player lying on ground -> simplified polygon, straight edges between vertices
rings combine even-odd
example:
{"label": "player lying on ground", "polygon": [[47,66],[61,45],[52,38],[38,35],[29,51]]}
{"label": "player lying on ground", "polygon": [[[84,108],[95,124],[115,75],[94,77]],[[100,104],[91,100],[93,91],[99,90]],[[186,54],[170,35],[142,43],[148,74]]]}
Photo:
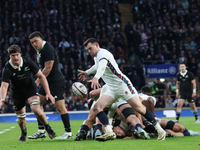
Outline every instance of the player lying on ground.
{"label": "player lying on ground", "polygon": [[[161,127],[175,136],[199,136],[200,134],[191,130],[187,130],[184,126],[178,123],[176,123],[172,121],[167,119],[163,119],[157,118],[158,119],[161,126]],[[154,107],[155,103],[155,99],[151,96],[149,96],[151,93],[151,89],[149,87],[145,86],[141,89],[142,94],[138,94],[140,95],[140,100],[141,100],[143,105],[149,109],[154,115],[155,113]],[[152,123],[148,122],[144,117],[143,119],[143,123],[145,126],[145,130],[149,133],[156,133],[154,127],[150,124]]]}
{"label": "player lying on ground", "polygon": [[[116,111],[122,116],[131,129],[131,132],[137,136],[138,136],[144,139],[148,139],[150,138],[147,133],[143,130],[139,120],[135,115],[134,116],[135,112],[127,102],[120,100],[112,104],[112,105],[108,113],[110,124],[112,121],[113,116]],[[86,139],[87,130],[88,131],[89,131],[95,122],[95,118],[96,118],[95,114],[93,113],[93,109],[90,109],[90,112],[87,120],[85,120],[79,131],[76,136],[75,140],[79,140]],[[100,89],[94,90],[90,92],[90,97],[92,97],[95,99],[96,99],[105,92],[109,88],[107,87],[109,86],[105,85]],[[98,121],[96,126],[95,127],[93,135],[94,139],[97,137],[97,136],[102,135],[102,126],[100,122]],[[94,102],[92,106],[93,108],[94,104]],[[116,135],[118,135],[117,133]]]}

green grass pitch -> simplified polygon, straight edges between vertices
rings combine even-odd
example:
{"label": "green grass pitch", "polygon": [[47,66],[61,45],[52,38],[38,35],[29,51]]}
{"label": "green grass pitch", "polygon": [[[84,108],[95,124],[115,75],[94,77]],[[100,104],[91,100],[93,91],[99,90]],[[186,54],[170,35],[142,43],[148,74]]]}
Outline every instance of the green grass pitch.
{"label": "green grass pitch", "polygon": [[[90,140],[78,141],[74,141],[74,139],[61,140],[51,139],[47,136],[44,140],[40,139],[34,140],[30,140],[27,138],[26,142],[18,142],[19,134],[20,136],[20,131],[17,123],[0,123],[0,150],[94,150],[92,149],[99,150],[124,150],[128,149],[139,150],[180,150],[178,149],[185,150],[196,150],[200,149],[200,136],[180,137],[170,138],[166,138],[165,141],[159,141],[155,138],[151,138],[150,140],[146,140],[138,139],[140,140],[132,139],[118,139],[111,141],[101,142]],[[196,131],[200,131],[200,124],[196,124],[193,117],[180,117],[180,123],[184,125],[187,129]],[[63,125],[61,121],[51,121],[50,124],[53,128],[58,136],[64,133],[64,129]],[[83,123],[83,119],[78,121],[71,121],[71,125],[74,138],[82,123]],[[37,122],[27,122],[27,127],[28,135],[34,134],[37,129]]]}

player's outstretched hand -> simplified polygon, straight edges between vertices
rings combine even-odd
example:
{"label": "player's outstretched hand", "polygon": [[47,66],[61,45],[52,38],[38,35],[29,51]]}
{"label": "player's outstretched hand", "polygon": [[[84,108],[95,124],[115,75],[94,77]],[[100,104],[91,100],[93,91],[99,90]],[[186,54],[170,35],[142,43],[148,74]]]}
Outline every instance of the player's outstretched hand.
{"label": "player's outstretched hand", "polygon": [[81,70],[78,69],[78,70],[80,73],[79,72],[78,76],[81,81],[84,81],[86,79],[87,75],[87,73],[85,71]]}
{"label": "player's outstretched hand", "polygon": [[94,76],[94,78],[88,81],[89,82],[91,82],[91,88],[95,89],[94,90],[102,87],[101,86],[99,83],[98,78],[95,78]]}
{"label": "player's outstretched hand", "polygon": [[50,94],[46,94],[46,99],[48,100],[49,98],[54,105],[55,103],[55,98]]}

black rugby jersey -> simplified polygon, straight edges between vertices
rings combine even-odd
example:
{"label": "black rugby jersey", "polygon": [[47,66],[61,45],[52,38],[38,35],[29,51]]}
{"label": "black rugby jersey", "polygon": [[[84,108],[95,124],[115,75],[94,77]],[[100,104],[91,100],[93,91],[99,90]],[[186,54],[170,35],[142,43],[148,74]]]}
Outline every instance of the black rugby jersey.
{"label": "black rugby jersey", "polygon": [[14,69],[9,62],[6,63],[3,70],[2,75],[2,82],[5,82],[10,83],[11,80],[11,88],[13,93],[18,93],[24,92],[24,90],[28,89],[34,85],[36,87],[35,80],[32,75],[32,72],[34,75],[38,73],[39,69],[37,65],[29,58],[25,57],[21,57],[23,61],[23,62],[20,72],[18,69]]}
{"label": "black rugby jersey", "polygon": [[52,45],[50,43],[46,42],[44,45],[44,46],[39,52],[37,55],[37,62],[39,66],[40,69],[43,70],[45,66],[45,62],[50,61],[52,61],[53,59],[54,63],[51,71],[47,77],[48,84],[49,83],[54,81],[58,81],[64,79],[64,77],[59,67],[59,59],[58,55],[56,51]]}
{"label": "black rugby jersey", "polygon": [[188,71],[187,72],[185,75],[186,76],[182,76],[179,71],[178,75],[177,73],[177,81],[179,81],[180,85],[180,92],[185,92],[183,93],[187,92],[190,92],[190,94],[193,90],[193,83],[192,85],[191,81],[194,80],[194,76],[192,72]]}

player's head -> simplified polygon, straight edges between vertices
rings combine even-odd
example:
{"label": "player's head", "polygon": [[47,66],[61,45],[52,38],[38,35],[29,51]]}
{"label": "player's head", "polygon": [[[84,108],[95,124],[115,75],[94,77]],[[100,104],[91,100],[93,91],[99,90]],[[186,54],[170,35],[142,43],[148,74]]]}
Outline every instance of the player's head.
{"label": "player's head", "polygon": [[89,52],[92,57],[95,57],[96,56],[99,49],[99,45],[97,40],[94,38],[90,38],[86,40],[83,45],[85,46],[87,51]]}
{"label": "player's head", "polygon": [[141,93],[148,95],[151,95],[152,90],[151,89],[151,88],[147,86],[143,86],[141,89]]}
{"label": "player's head", "polygon": [[186,67],[185,63],[180,63],[179,66],[180,71],[183,73],[186,71]]}
{"label": "player's head", "polygon": [[12,63],[13,64],[17,66],[21,63],[21,48],[17,45],[12,45],[8,48],[8,52]]}
{"label": "player's head", "polygon": [[125,131],[119,126],[115,126],[114,128],[113,126],[113,131],[116,135],[117,137],[122,138],[126,136]]}
{"label": "player's head", "polygon": [[43,40],[43,35],[38,31],[36,31],[34,32],[29,35],[29,39],[31,44],[35,50],[40,50],[42,48]]}

